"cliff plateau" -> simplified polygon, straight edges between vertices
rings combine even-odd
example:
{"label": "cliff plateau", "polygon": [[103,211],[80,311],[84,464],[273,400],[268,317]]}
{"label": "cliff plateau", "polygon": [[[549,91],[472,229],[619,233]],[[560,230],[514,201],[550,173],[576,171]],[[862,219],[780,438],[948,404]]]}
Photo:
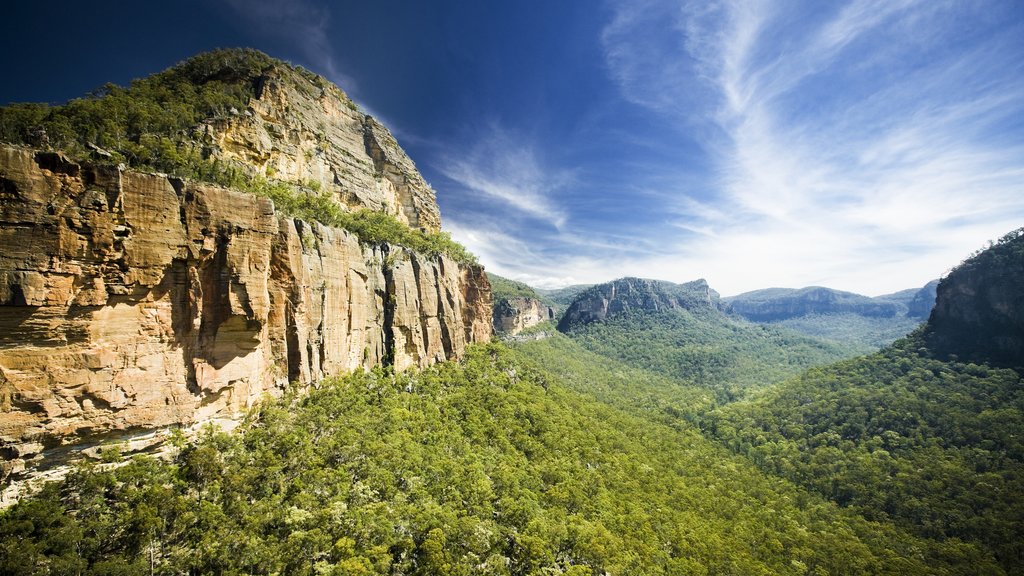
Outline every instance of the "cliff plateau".
{"label": "cliff plateau", "polygon": [[938,284],[936,304],[930,316],[923,336],[931,349],[944,356],[956,356],[961,360],[1020,369],[1024,367],[1024,285],[1021,280],[1024,275],[1024,227],[1004,236],[1000,241],[963,262]]}
{"label": "cliff plateau", "polygon": [[[327,375],[384,365],[402,370],[460,357],[468,343],[489,340],[492,332],[491,287],[481,267],[444,255],[425,255],[389,242],[364,242],[353,232],[283,215],[271,200],[225,187],[104,162],[72,161],[65,153],[0,144],[0,412],[0,479],[15,480],[59,463],[66,454],[106,439],[128,437],[170,425],[188,425],[233,417],[265,395],[277,395],[291,382],[307,387]],[[323,79],[269,59],[247,110],[205,120],[191,133],[205,143],[207,157],[314,189],[321,188],[344,208],[383,211],[411,227],[435,233],[441,225],[433,193],[384,127],[355,109],[341,91]]]}

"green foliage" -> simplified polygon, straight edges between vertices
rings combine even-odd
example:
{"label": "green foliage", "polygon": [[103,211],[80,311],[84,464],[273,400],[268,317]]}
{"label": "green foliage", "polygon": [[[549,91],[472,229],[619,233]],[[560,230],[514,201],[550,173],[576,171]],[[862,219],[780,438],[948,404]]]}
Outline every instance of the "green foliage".
{"label": "green foliage", "polygon": [[592,285],[586,284],[579,284],[557,289],[538,289],[537,292],[546,299],[558,307],[563,309],[568,307],[574,301],[578,295],[592,287]]}
{"label": "green foliage", "polygon": [[260,52],[247,50],[218,50],[199,55],[165,71],[133,82],[126,88],[108,83],[85,98],[76,99],[60,106],[48,106],[44,104],[16,104],[0,108],[0,140],[43,148],[59,149],[78,159],[88,157],[92,145],[112,152],[112,161],[126,163],[131,167],[143,167],[180,173],[173,154],[167,155],[200,121],[227,115],[233,109],[244,110],[254,93],[256,79],[276,62]]}
{"label": "green foliage", "polygon": [[505,278],[501,276],[488,272],[487,276],[490,282],[492,290],[492,294],[494,302],[500,302],[519,297],[542,300],[541,296],[531,287],[524,283]]}
{"label": "green foliage", "polygon": [[818,339],[830,341],[854,354],[865,354],[874,352],[911,332],[921,324],[921,319],[903,316],[885,317],[873,317],[852,313],[818,314],[805,315],[769,323],[773,325]]}
{"label": "green foliage", "polygon": [[1004,235],[995,242],[989,241],[987,245],[973,253],[951,271],[950,275],[957,273],[968,273],[973,270],[994,268],[1000,268],[1004,266],[1019,266],[1024,260],[1024,226]]}
{"label": "green foliage", "polygon": [[386,213],[364,209],[352,212],[343,209],[326,193],[314,193],[298,191],[294,186],[281,182],[272,182],[258,177],[246,182],[237,183],[236,187],[273,200],[276,208],[286,214],[308,221],[317,221],[327,225],[346,229],[356,234],[363,243],[377,244],[385,242],[406,247],[416,252],[429,256],[447,255],[458,262],[477,265],[476,257],[457,242],[446,232],[429,233],[413,229]]}
{"label": "green foliage", "polygon": [[[528,340],[513,346],[512,350],[519,362],[554,376],[566,387],[578,393],[592,397],[603,403],[673,427],[687,426],[687,422],[699,422],[700,416],[715,407],[714,396],[708,389],[654,372],[629,365],[620,361],[600,355],[584,348],[576,341],[554,330],[549,322],[532,329],[542,329],[546,337],[535,340]],[[529,329],[522,334],[529,334]]]}
{"label": "green foliage", "polygon": [[171,463],[140,457],[119,468],[87,468],[0,513],[0,572],[7,574],[193,573],[252,574],[971,574],[1000,573],[976,547],[953,542],[941,545],[914,538],[887,525],[868,522],[765,474],[706,440],[692,427],[671,428],[613,408],[564,388],[556,378],[525,367],[497,344],[470,349],[463,363],[448,363],[417,373],[364,372],[328,382],[307,396],[264,404],[233,436],[209,431],[181,448]]}
{"label": "green foliage", "polygon": [[[367,210],[349,213],[320,188],[320,182],[306,182],[299,185],[266,179],[237,165],[206,157],[194,131],[202,121],[220,118],[247,108],[264,74],[272,68],[286,65],[252,49],[229,49],[203,53],[165,71],[131,83],[126,89],[109,83],[87,97],[53,107],[42,104],[15,104],[0,108],[0,141],[61,150],[80,162],[91,157],[97,147],[110,156],[105,161],[127,164],[131,168],[156,170],[182,177],[242,190],[274,200],[276,208],[283,214],[352,230],[365,242],[398,244],[430,256],[445,254],[460,262],[476,264],[476,258],[444,232],[426,233],[411,229],[387,214]],[[300,68],[290,68],[315,86],[325,82],[321,77]]]}
{"label": "green foliage", "polygon": [[704,420],[708,433],[767,470],[797,482],[873,520],[892,521],[924,537],[937,539],[958,538],[990,548],[1009,573],[1024,571],[1024,441],[1024,383],[1017,371],[931,359],[916,335],[883,352],[810,371],[750,401],[728,405]]}
{"label": "green foliage", "polygon": [[712,390],[721,403],[744,395],[748,389],[760,387],[786,379],[811,366],[828,363],[848,355],[838,346],[774,328],[732,320],[716,310],[699,308],[694,310],[678,309],[661,312],[632,312],[619,314],[601,322],[595,322],[573,330],[571,336],[585,348],[598,354]]}

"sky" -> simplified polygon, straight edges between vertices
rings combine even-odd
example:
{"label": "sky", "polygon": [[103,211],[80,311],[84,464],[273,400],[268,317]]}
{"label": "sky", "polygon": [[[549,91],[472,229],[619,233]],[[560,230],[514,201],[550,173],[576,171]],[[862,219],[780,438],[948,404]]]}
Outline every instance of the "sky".
{"label": "sky", "polygon": [[125,84],[213,47],[249,46],[325,75],[391,129],[438,195],[444,228],[480,257],[487,270],[545,288],[637,276],[681,282],[704,278],[724,296],[765,287],[826,286],[873,296],[919,286],[942,275],[985,243],[1024,225],[1024,3],[1019,0],[684,1],[518,0],[514,2],[432,1],[213,0],[76,2],[56,1],[7,5],[0,27],[0,102],[33,101],[64,102],[108,82]]}

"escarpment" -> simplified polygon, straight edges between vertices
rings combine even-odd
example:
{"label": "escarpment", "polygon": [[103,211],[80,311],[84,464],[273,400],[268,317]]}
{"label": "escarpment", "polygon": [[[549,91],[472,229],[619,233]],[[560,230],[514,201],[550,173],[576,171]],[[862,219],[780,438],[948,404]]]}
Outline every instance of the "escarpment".
{"label": "escarpment", "polygon": [[1020,369],[1024,367],[1024,238],[1024,227],[1006,235],[1000,241],[963,262],[938,284],[936,302],[924,331],[925,341],[931,349],[943,356],[955,356],[961,360]]}
{"label": "escarpment", "polygon": [[524,330],[546,321],[553,320],[555,316],[555,309],[538,300],[539,299],[521,296],[504,299],[500,301],[495,301],[493,308],[493,325],[496,333],[512,336],[518,334]]}
{"label": "escarpment", "polygon": [[350,208],[383,211],[414,228],[436,233],[440,228],[440,217],[434,193],[386,127],[360,111],[340,89],[318,76],[302,73],[283,63],[271,61],[263,71],[249,80],[253,85],[253,95],[249,100],[247,109],[204,121],[191,137],[208,157],[242,169],[248,173],[311,187],[328,194],[339,203]]}
{"label": "escarpment", "polygon": [[639,312],[656,312],[674,309],[719,309],[719,294],[711,289],[705,280],[701,279],[682,284],[646,279],[627,277],[591,287],[579,294],[568,308],[558,324],[558,331],[567,332],[593,322],[599,322],[616,315],[632,311]]}
{"label": "escarpment", "polygon": [[[193,180],[103,163],[78,162],[61,153],[0,144],[0,480],[15,480],[55,463],[71,450],[104,439],[127,437],[166,425],[187,425],[236,416],[266,395],[278,395],[291,381],[308,386],[327,375],[384,365],[403,370],[461,357],[468,343],[489,339],[493,327],[489,284],[480,266],[442,254],[428,255],[388,242],[362,242],[353,232],[285,215],[266,198]],[[202,142],[206,159],[244,168],[254,176],[295,183],[346,208],[384,212],[427,234],[441,225],[433,192],[385,128],[361,112],[331,83],[272,62],[247,110],[204,121],[178,150]]]}

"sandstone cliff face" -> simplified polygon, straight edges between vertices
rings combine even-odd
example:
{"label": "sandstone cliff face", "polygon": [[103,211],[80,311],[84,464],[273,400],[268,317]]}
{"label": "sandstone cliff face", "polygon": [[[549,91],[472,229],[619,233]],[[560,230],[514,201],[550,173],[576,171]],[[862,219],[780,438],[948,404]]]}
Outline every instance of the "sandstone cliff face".
{"label": "sandstone cliff face", "polygon": [[434,193],[387,129],[373,118],[362,113],[340,89],[318,76],[303,74],[279,62],[256,79],[255,94],[247,109],[224,118],[209,120],[199,127],[197,136],[211,158],[234,163],[263,176],[317,187],[330,194],[343,206],[385,211],[412,227],[435,232],[440,229],[440,218]]}
{"label": "sandstone cliff face", "polygon": [[518,334],[528,328],[554,318],[554,309],[534,298],[522,297],[513,297],[495,303],[493,309],[493,324],[495,332],[511,336]]}
{"label": "sandstone cliff face", "polygon": [[717,309],[719,300],[718,293],[710,289],[706,281],[702,279],[683,284],[675,284],[668,282],[636,278],[622,278],[611,282],[592,287],[579,294],[566,311],[558,325],[558,330],[563,332],[628,311],[638,311],[655,312],[677,308],[689,309],[712,308]]}
{"label": "sandstone cliff face", "polygon": [[997,244],[961,264],[937,285],[937,299],[926,326],[925,339],[931,349],[943,355],[954,355],[962,360],[1024,369],[1024,248],[1024,229],[1019,229],[1004,238]]}
{"label": "sandstone cliff face", "polygon": [[234,191],[151,174],[74,164],[59,154],[0,146],[0,407],[0,452],[5,476],[37,463],[50,449],[113,434],[233,416],[267,394],[276,394],[291,380],[306,386],[329,374],[389,363],[399,370],[459,357],[467,343],[489,339],[491,332],[490,288],[481,268],[461,265],[445,257],[427,258],[393,245],[363,245],[350,233],[277,215],[270,201]]}

